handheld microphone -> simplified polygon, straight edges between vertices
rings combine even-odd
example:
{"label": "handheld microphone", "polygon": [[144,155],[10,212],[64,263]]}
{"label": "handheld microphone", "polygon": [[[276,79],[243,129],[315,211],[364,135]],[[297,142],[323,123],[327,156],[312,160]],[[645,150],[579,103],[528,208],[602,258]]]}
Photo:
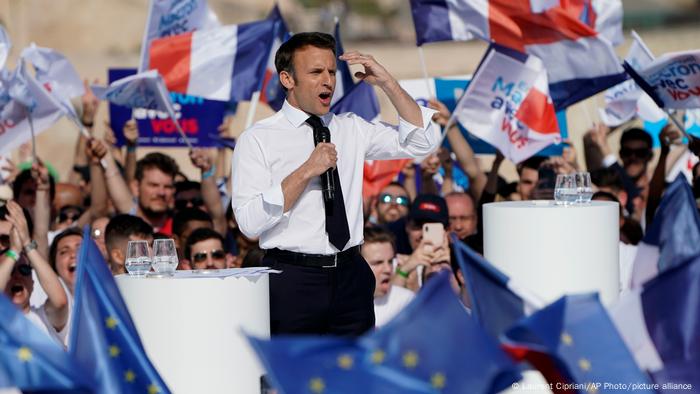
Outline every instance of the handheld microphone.
{"label": "handheld microphone", "polygon": [[[321,178],[322,190],[324,202],[327,203],[332,202],[334,198],[335,191],[333,174],[332,173],[333,169],[330,168],[320,176]],[[314,131],[314,142],[316,146],[320,143],[331,143],[330,130],[326,127],[322,127]]]}

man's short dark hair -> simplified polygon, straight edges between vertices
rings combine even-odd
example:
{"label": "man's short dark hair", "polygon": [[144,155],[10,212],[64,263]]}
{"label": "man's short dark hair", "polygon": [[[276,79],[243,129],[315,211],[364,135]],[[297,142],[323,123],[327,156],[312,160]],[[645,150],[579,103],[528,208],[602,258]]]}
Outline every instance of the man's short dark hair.
{"label": "man's short dark hair", "polygon": [[653,146],[652,138],[650,134],[644,130],[639,128],[634,127],[626,130],[622,133],[620,141],[621,148],[626,142],[631,141],[641,141],[645,143],[650,150]]}
{"label": "man's short dark hair", "polygon": [[617,192],[624,190],[624,186],[621,175],[613,168],[601,168],[591,172],[591,180],[593,184],[599,188],[603,188],[604,187],[609,188]]}
{"label": "man's short dark hair", "polygon": [[119,214],[112,218],[108,223],[105,230],[105,243],[108,250],[118,247],[117,244],[126,240],[133,235],[140,235],[147,236],[153,234],[153,229],[149,224],[139,217],[126,214]]}
{"label": "man's short dark hair", "polygon": [[136,165],[135,179],[140,182],[143,178],[145,170],[155,168],[168,175],[174,179],[179,170],[178,166],[174,159],[167,155],[157,152],[153,152],[148,154],[138,161]]}
{"label": "man's short dark hair", "polygon": [[[277,51],[275,57],[275,66],[278,74],[285,71],[294,76],[294,71],[293,56],[296,51],[308,46],[312,46],[318,48],[331,50],[335,58],[336,53],[335,49],[336,45],[335,38],[329,34],[317,32],[302,32],[294,35],[281,45]],[[286,90],[283,85],[284,90]]]}
{"label": "man's short dark hair", "polygon": [[175,183],[175,192],[176,196],[179,193],[192,190],[200,190],[201,186],[200,182],[199,182],[187,180],[186,181],[182,181],[178,182]]}
{"label": "man's short dark hair", "polygon": [[[28,231],[31,237],[33,238],[33,221],[31,216],[29,212],[26,208],[22,207],[21,206],[28,227]],[[7,221],[7,217],[9,214],[9,212],[6,205],[2,205],[4,206],[0,206],[0,221]]]}
{"label": "man's short dark hair", "polygon": [[532,169],[536,171],[539,170],[540,165],[547,159],[541,156],[533,156],[521,162],[516,165],[516,169],[519,176],[522,174],[522,169],[527,168]]}
{"label": "man's short dark hair", "polygon": [[172,230],[174,234],[180,237],[185,229],[188,222],[195,221],[203,221],[208,222],[213,225],[212,217],[206,212],[198,208],[185,208],[175,213],[173,220]]}
{"label": "man's short dark hair", "polygon": [[[25,169],[19,173],[13,182],[12,186],[13,196],[16,199],[18,199],[21,190],[24,184],[28,181],[33,179],[31,169]],[[55,194],[55,181],[53,176],[49,175],[49,192],[50,200],[53,201]]]}
{"label": "man's short dark hair", "polygon": [[64,230],[55,237],[52,242],[49,251],[49,261],[50,265],[55,272],[57,272],[56,265],[56,257],[58,250],[58,245],[61,240],[69,236],[78,236],[83,237],[83,233],[81,229],[75,227],[71,227]]}
{"label": "man's short dark hair", "polygon": [[222,248],[225,248],[224,242],[224,238],[219,233],[214,230],[207,228],[198,228],[191,233],[188,237],[185,244],[185,248],[184,252],[187,259],[191,259],[191,247],[196,243],[207,240],[212,239],[216,239],[220,241],[222,245]]}
{"label": "man's short dark hair", "polygon": [[363,234],[364,242],[365,244],[370,243],[390,243],[395,251],[396,248],[395,245],[395,238],[394,234],[385,229],[381,227],[366,227]]}

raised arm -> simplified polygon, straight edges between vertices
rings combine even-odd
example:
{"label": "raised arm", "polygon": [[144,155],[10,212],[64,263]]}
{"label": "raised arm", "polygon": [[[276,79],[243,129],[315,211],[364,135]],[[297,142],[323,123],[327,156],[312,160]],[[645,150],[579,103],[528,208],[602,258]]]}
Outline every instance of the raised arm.
{"label": "raised arm", "polygon": [[128,186],[121,174],[114,159],[111,154],[107,153],[104,157],[104,161],[106,164],[106,168],[104,172],[105,183],[106,183],[109,196],[113,202],[116,209],[119,213],[130,213],[134,206],[133,196],[129,190]]}
{"label": "raised arm", "polygon": [[36,162],[32,164],[32,175],[35,179],[37,184],[36,199],[33,218],[34,226],[32,237],[37,243],[38,252],[47,259],[49,250],[48,235],[51,219],[51,210],[50,185],[48,169],[40,162]]}
{"label": "raised arm", "polygon": [[223,236],[225,236],[227,227],[227,223],[225,215],[225,211],[221,202],[221,198],[216,184],[216,180],[215,176],[216,166],[213,165],[213,161],[211,156],[205,149],[195,149],[190,152],[190,157],[192,164],[200,170],[201,174],[201,180],[200,184],[203,201],[213,221],[215,230]]}
{"label": "raised arm", "polygon": [[665,126],[659,136],[661,147],[659,158],[651,179],[649,185],[649,189],[645,214],[647,229],[651,225],[657,208],[659,204],[665,189],[666,162],[670,151],[670,145],[675,141],[680,138],[681,134],[669,124]]}
{"label": "raised arm", "polygon": [[364,67],[364,72],[355,72],[357,78],[382,89],[388,97],[397,111],[400,117],[412,124],[420,128],[424,127],[422,112],[413,98],[401,87],[396,79],[381,65],[371,55],[363,54],[357,51],[349,51],[338,57],[350,65],[359,64]]}
{"label": "raised arm", "polygon": [[136,158],[136,152],[138,145],[138,140],[139,132],[137,122],[133,119],[128,120],[123,127],[123,134],[126,141],[126,154],[124,163],[125,177],[126,183],[129,184],[135,177],[137,159]]}

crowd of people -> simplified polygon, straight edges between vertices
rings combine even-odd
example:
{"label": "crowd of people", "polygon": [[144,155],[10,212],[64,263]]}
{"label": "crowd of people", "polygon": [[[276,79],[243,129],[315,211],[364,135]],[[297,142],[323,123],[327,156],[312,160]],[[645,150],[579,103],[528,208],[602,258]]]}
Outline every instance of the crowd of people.
{"label": "crowd of people", "polygon": [[[80,137],[75,148],[75,160],[69,177],[61,182],[50,169],[51,156],[9,165],[5,182],[11,185],[13,193],[0,209],[0,288],[26,316],[64,347],[67,343],[78,253],[83,237],[82,227],[86,225],[114,276],[125,273],[126,246],[129,241],[173,238],[178,251],[180,269],[215,269],[261,266],[265,253],[255,237],[247,237],[239,228],[231,204],[231,174],[227,171],[230,151],[225,148],[195,149],[189,153],[192,164],[201,172],[197,180],[186,178],[173,158],[160,152],[139,155],[137,122],[130,120],[122,130],[127,146],[119,147],[108,124],[100,128],[95,122],[99,101],[88,90],[79,107],[82,123],[95,137]],[[359,250],[375,277],[374,298],[375,324],[380,327],[405,306],[429,277],[444,269],[452,272],[452,285],[468,307],[471,303],[451,246],[450,233],[482,253],[482,206],[489,202],[509,200],[552,199],[555,175],[581,170],[572,145],[567,143],[562,156],[531,158],[517,164],[518,179],[509,183],[498,174],[505,157],[498,153],[490,168],[481,168],[475,154],[456,125],[445,132],[451,148],[442,148],[417,162],[408,163],[393,181],[363,201],[364,241]],[[620,206],[620,290],[628,289],[636,245],[651,221],[664,190],[667,165],[688,148],[678,143],[682,135],[670,125],[660,133],[660,156],[654,169],[650,168],[654,154],[651,135],[640,128],[628,128],[619,133],[599,124],[584,135],[586,171],[590,171],[595,190],[593,199],[617,202]],[[451,115],[443,103],[432,100],[433,120],[445,128]],[[446,230],[438,241],[424,236],[424,225],[435,224]],[[695,195],[700,198],[700,171],[697,164],[692,170]],[[457,166],[468,176],[466,184],[457,182],[452,175]],[[610,140],[619,136],[619,155],[612,151]],[[219,128],[221,134],[230,133],[228,121]],[[697,154],[697,147],[691,143],[690,149]]]}

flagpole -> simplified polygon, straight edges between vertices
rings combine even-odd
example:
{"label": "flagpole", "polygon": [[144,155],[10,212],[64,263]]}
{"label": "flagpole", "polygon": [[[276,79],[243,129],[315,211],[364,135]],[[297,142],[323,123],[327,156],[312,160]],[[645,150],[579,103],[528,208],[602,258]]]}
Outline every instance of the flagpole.
{"label": "flagpole", "polygon": [[685,127],[675,118],[667,108],[663,108],[663,110],[675,125],[680,131],[689,141],[691,140],[691,136],[685,131]]}
{"label": "flagpole", "polygon": [[36,145],[36,140],[31,111],[27,111],[28,121],[29,123],[31,136],[32,144],[32,150],[33,162],[37,162]]}
{"label": "flagpole", "polygon": [[247,129],[252,125],[257,108],[258,103],[260,99],[260,95],[261,93],[258,89],[258,91],[253,92],[251,99],[251,104],[248,111],[247,115],[244,129]]}
{"label": "flagpole", "polygon": [[423,77],[426,84],[427,90],[430,97],[430,98],[435,97],[435,93],[434,93],[432,88],[431,87],[428,74],[423,50],[422,46],[418,46],[418,49],[419,57],[422,69]]}

